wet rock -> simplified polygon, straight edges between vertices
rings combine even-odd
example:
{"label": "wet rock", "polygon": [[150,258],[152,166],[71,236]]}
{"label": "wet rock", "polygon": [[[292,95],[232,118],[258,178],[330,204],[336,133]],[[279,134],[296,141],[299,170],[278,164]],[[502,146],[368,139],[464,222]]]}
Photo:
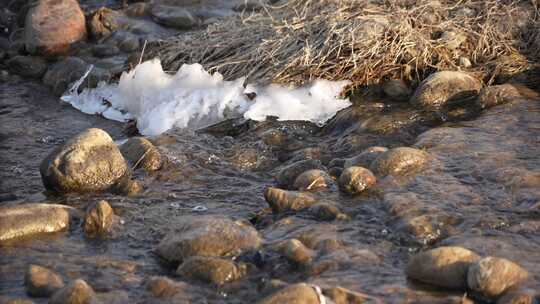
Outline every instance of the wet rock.
{"label": "wet rock", "polygon": [[281,130],[277,129],[270,129],[261,134],[260,136],[263,141],[266,145],[274,147],[278,147],[282,145],[286,142],[288,138],[286,133]]}
{"label": "wet rock", "polygon": [[373,161],[371,168],[375,174],[383,176],[388,175],[404,175],[416,171],[426,164],[428,159],[428,154],[421,150],[405,147],[398,147],[400,148],[395,148],[383,153]]}
{"label": "wet rock", "polygon": [[176,274],[186,278],[194,279],[213,284],[220,285],[239,279],[245,275],[246,271],[246,264],[241,264],[237,265],[235,262],[225,259],[210,257],[190,257],[183,262],[177,269]]}
{"label": "wet rock", "polygon": [[533,290],[523,289],[517,289],[515,290],[510,290],[503,295],[497,300],[496,304],[532,304],[537,303],[536,299],[540,299],[540,293],[538,293]]}
{"label": "wet rock", "polygon": [[333,204],[326,202],[319,202],[309,207],[308,212],[313,216],[322,221],[343,220],[348,220],[349,216],[341,212],[338,207]]}
{"label": "wet rock", "polygon": [[98,304],[102,303],[111,304],[120,304],[131,303],[129,296],[127,292],[122,290],[113,290],[115,291],[111,291],[103,293],[98,293],[97,296],[98,301],[91,301],[92,304]]}
{"label": "wet rock", "polygon": [[96,300],[96,295],[92,287],[88,285],[85,281],[81,279],[77,279],[55,293],[49,300],[49,304],[89,304]]}
{"label": "wet rock", "polygon": [[26,299],[16,298],[11,298],[0,295],[0,304],[34,304],[34,302],[30,300]]}
{"label": "wet rock", "polygon": [[84,225],[84,230],[87,235],[91,237],[99,235],[106,235],[111,231],[113,223],[114,215],[113,210],[107,201],[102,200],[92,205],[88,208],[85,216]]}
{"label": "wet rock", "polygon": [[392,79],[392,80],[385,81],[382,85],[382,89],[386,96],[398,101],[407,101],[409,98],[412,92],[411,90],[403,80]]}
{"label": "wet rock", "polygon": [[470,266],[467,275],[467,282],[470,289],[476,291],[489,298],[496,298],[503,294],[507,290],[519,284],[528,278],[528,272],[515,263],[504,258],[490,257],[485,257]]}
{"label": "wet rock", "polygon": [[142,168],[147,171],[152,171],[159,170],[162,165],[162,158],[161,154],[157,148],[148,140],[142,137],[133,137],[119,147],[122,154],[131,165],[133,169]]}
{"label": "wet rock", "polygon": [[43,83],[52,89],[52,90],[56,95],[60,95],[68,89],[70,84],[81,78],[88,69],[88,64],[83,60],[79,58],[75,57],[66,57],[66,58],[49,66],[49,67],[43,78]]}
{"label": "wet rock", "polygon": [[296,179],[293,188],[302,191],[306,191],[324,188],[328,188],[333,182],[332,178],[324,171],[316,169],[312,169],[314,170],[309,170],[299,175]]}
{"label": "wet rock", "polygon": [[0,207],[0,242],[33,235],[41,233],[51,233],[61,231],[69,227],[70,219],[69,208],[63,205],[49,204],[20,204],[18,205],[10,205]]}
{"label": "wet rock", "polygon": [[279,252],[290,262],[294,264],[301,265],[309,264],[316,257],[316,253],[312,250],[308,248],[300,241],[296,239],[290,239],[279,245]]}
{"label": "wet rock", "polygon": [[316,169],[325,170],[320,161],[311,159],[306,159],[308,160],[299,161],[292,164],[284,168],[277,174],[276,178],[277,182],[280,187],[288,187],[286,188],[292,187],[297,177],[301,174],[309,170]]}
{"label": "wet rock", "polygon": [[476,95],[482,87],[482,83],[477,79],[463,72],[453,71],[441,71],[431,75],[422,82],[416,90],[410,101],[414,105],[421,108],[431,109],[438,108],[454,100],[464,99]]}
{"label": "wet rock", "polygon": [[334,179],[338,179],[341,175],[343,171],[343,168],[341,167],[332,167],[328,169],[328,174]]}
{"label": "wet rock", "polygon": [[384,147],[375,146],[367,148],[358,155],[351,158],[346,159],[343,165],[344,168],[355,166],[369,168],[374,160],[384,152],[388,151],[388,148]]}
{"label": "wet rock", "polygon": [[52,0],[39,0],[36,5],[31,7],[26,16],[24,31],[24,38],[27,51],[31,53],[40,53],[46,55],[52,56],[64,54],[69,51],[70,46],[76,42],[85,39],[86,35],[86,30],[85,17],[76,0],[66,0],[62,1]]}
{"label": "wet rock", "polygon": [[173,296],[176,294],[184,292],[192,286],[184,282],[177,282],[170,279],[166,277],[151,277],[146,284],[146,288],[154,297],[163,298],[168,298]]}
{"label": "wet rock", "polygon": [[7,61],[7,63],[12,73],[18,74],[25,77],[37,78],[41,78],[47,69],[47,65],[44,59],[39,57],[29,56],[16,56]]}
{"label": "wet rock", "polygon": [[456,289],[465,289],[467,286],[467,272],[470,265],[480,259],[478,255],[471,251],[461,247],[441,247],[419,253],[413,256],[406,267],[405,272],[408,278],[414,279],[426,283],[442,287]]}
{"label": "wet rock", "polygon": [[182,30],[188,30],[193,28],[197,26],[199,22],[189,11],[180,7],[171,6],[165,5],[154,5],[151,10],[151,14],[153,18],[157,23],[170,27]]}
{"label": "wet rock", "polygon": [[9,81],[14,80],[14,79],[7,70],[0,70],[0,82],[4,83]]}
{"label": "wet rock", "polygon": [[360,304],[365,303],[370,298],[363,294],[355,292],[351,290],[341,287],[333,287],[331,288],[327,288],[323,289],[323,294],[327,297],[331,299],[335,304]]}
{"label": "wet rock", "polygon": [[467,40],[467,36],[462,33],[454,31],[444,31],[439,40],[444,46],[450,50],[454,50],[458,48]]}
{"label": "wet rock", "polygon": [[311,286],[304,283],[300,283],[286,287],[256,303],[261,304],[277,304],[286,303],[309,304],[320,304],[319,294],[317,292],[314,287]]}
{"label": "wet rock", "polygon": [[478,104],[482,109],[487,108],[506,103],[521,97],[519,90],[514,85],[510,84],[501,84],[503,85],[498,85],[486,87],[481,90],[477,99]]}
{"label": "wet rock", "polygon": [[186,259],[193,256],[212,256],[217,257],[234,256],[246,250],[258,248],[261,243],[261,239],[257,231],[252,227],[240,222],[235,222],[227,218],[207,216],[192,218],[186,218],[180,226],[165,237],[159,244],[157,248],[158,255],[171,262],[181,262]]}
{"label": "wet rock", "polygon": [[26,273],[25,278],[25,284],[29,295],[35,297],[48,297],[60,289],[64,287],[64,283],[61,277],[56,273],[44,267],[36,265],[30,265]]}
{"label": "wet rock", "polygon": [[370,188],[376,184],[376,178],[370,170],[360,167],[353,166],[345,169],[342,173],[339,179],[339,184],[340,188],[349,193],[354,194],[359,193],[366,190]]}
{"label": "wet rock", "polygon": [[109,190],[129,178],[130,172],[122,155],[110,136],[104,131],[100,129],[92,128],[86,130],[69,140],[68,142],[52,151],[41,163],[40,170],[44,186],[49,190],[61,193],[78,192],[92,192]]}
{"label": "wet rock", "polygon": [[92,52],[94,56],[101,58],[114,56],[119,54],[120,52],[119,48],[117,46],[110,44],[97,44],[99,45],[95,45],[92,49]]}
{"label": "wet rock", "polygon": [[309,194],[295,191],[289,191],[271,187],[269,187],[265,192],[264,196],[266,200],[274,212],[277,213],[289,211],[295,211],[303,209],[309,207],[317,202],[315,198]]}
{"label": "wet rock", "polygon": [[141,2],[136,2],[138,3],[133,3],[128,6],[124,11],[127,16],[136,18],[148,16],[149,14],[150,9],[150,5],[149,3]]}
{"label": "wet rock", "polygon": [[120,21],[119,19],[123,16],[120,12],[112,10],[106,7],[102,7],[93,13],[91,17],[90,16],[89,27],[90,32],[95,39],[100,39],[108,36],[112,34],[116,30],[120,27]]}
{"label": "wet rock", "polygon": [[126,52],[132,52],[136,51],[140,49],[140,40],[136,35],[126,31],[122,30],[116,30],[105,42],[105,43],[117,46],[121,51]]}

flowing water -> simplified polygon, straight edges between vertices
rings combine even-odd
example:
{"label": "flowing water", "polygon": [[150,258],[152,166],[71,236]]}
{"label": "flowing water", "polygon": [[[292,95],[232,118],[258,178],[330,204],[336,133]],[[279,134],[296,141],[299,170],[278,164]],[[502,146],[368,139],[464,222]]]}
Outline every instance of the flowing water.
{"label": "flowing water", "polygon": [[[110,238],[101,240],[85,238],[80,222],[74,222],[67,231],[2,245],[0,249],[0,295],[27,298],[23,275],[30,263],[47,266],[58,272],[67,280],[83,278],[98,292],[126,290],[132,303],[157,303],[144,286],[150,276],[167,276],[180,280],[170,266],[162,263],[155,252],[158,243],[184,216],[221,215],[251,222],[263,236],[263,246],[255,257],[239,257],[251,261],[256,260],[257,268],[242,279],[219,287],[191,280],[192,288],[184,292],[199,298],[201,303],[240,303],[253,302],[265,295],[271,278],[289,282],[308,282],[321,287],[340,286],[369,295],[385,303],[461,303],[462,293],[439,289],[406,280],[404,268],[411,255],[418,251],[444,245],[456,245],[468,248],[483,256],[491,255],[508,258],[518,263],[533,275],[525,287],[540,291],[540,99],[534,94],[462,119],[444,123],[411,109],[408,105],[385,100],[365,101],[353,98],[353,106],[341,111],[323,127],[308,122],[272,120],[257,122],[241,119],[232,119],[200,131],[174,129],[150,138],[167,158],[165,166],[159,171],[148,173],[138,170],[133,177],[143,185],[142,193],[130,197],[104,193],[58,197],[45,193],[39,173],[39,164],[53,148],[89,127],[105,129],[118,143],[127,138],[124,125],[95,115],[83,114],[60,100],[40,83],[14,79],[0,84],[0,204],[7,205],[31,202],[51,202],[69,205],[81,210],[102,198],[108,201],[123,221]],[[349,219],[326,221],[306,211],[272,215],[263,196],[265,188],[275,185],[275,176],[284,167],[299,160],[318,159],[328,168],[339,159],[355,156],[369,146],[399,147],[409,145],[429,152],[429,164],[414,176],[380,178],[375,188],[356,196],[347,195],[333,187],[315,193],[322,199],[334,202]],[[295,267],[272,250],[275,244],[295,237],[318,251],[318,257],[307,267]],[[86,1],[86,9],[103,5],[104,1]],[[47,299],[35,298],[34,303],[46,303]]]}
{"label": "flowing water", "polygon": [[[271,278],[292,282],[305,281],[321,286],[341,286],[378,297],[389,303],[417,299],[444,299],[450,296],[461,296],[406,281],[403,271],[409,256],[420,249],[449,244],[467,247],[481,254],[505,257],[518,262],[533,274],[532,289],[540,288],[537,278],[540,273],[540,104],[538,99],[524,99],[490,109],[473,120],[445,124],[436,128],[415,121],[415,113],[398,105],[395,109],[377,103],[358,105],[343,111],[324,129],[306,122],[239,122],[240,127],[225,123],[209,129],[214,133],[173,130],[152,139],[168,158],[168,164],[161,170],[150,174],[135,172],[144,187],[143,193],[134,197],[100,194],[60,197],[45,197],[38,170],[39,163],[52,148],[88,127],[101,127],[117,140],[126,138],[122,131],[123,125],[99,117],[82,114],[54,97],[41,85],[27,81],[13,81],[1,84],[0,113],[1,184],[0,197],[7,204],[42,201],[62,203],[84,209],[87,205],[100,199],[107,199],[124,222],[110,239],[98,241],[85,238],[79,225],[73,223],[69,231],[3,246],[0,251],[0,294],[25,297],[24,273],[29,262],[50,266],[67,278],[85,278],[97,291],[126,290],[135,302],[145,302],[150,299],[143,286],[146,278],[153,275],[174,275],[172,269],[160,263],[153,250],[173,224],[185,215],[225,215],[234,219],[251,220],[265,238],[259,269],[239,281],[218,288],[194,281],[208,302],[241,303],[260,298],[260,288]],[[323,221],[307,213],[268,215],[263,189],[274,184],[273,175],[286,164],[306,158],[320,159],[326,166],[331,159],[352,156],[372,145],[396,146],[409,145],[425,149],[430,155],[430,165],[415,176],[381,179],[375,189],[359,196],[348,196],[336,190],[318,192],[322,198],[334,201],[351,220]],[[317,262],[305,269],[294,268],[270,250],[273,244],[292,237],[298,238],[324,252]],[[272,132],[278,132],[286,138],[279,146],[266,144],[264,140]],[[379,134],[365,122],[388,122]]]}

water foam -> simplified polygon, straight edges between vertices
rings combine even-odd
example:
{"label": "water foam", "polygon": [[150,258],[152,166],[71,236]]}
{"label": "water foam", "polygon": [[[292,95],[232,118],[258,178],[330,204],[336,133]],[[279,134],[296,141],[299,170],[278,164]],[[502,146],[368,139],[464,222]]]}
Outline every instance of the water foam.
{"label": "water foam", "polygon": [[220,73],[209,74],[200,64],[185,64],[173,75],[165,73],[158,58],[140,64],[130,71],[122,74],[118,84],[100,83],[95,89],[85,89],[79,94],[78,89],[90,72],[90,70],[60,98],[86,114],[100,114],[109,119],[120,121],[136,119],[139,132],[144,135],[158,135],[174,127],[196,129],[211,125],[231,117],[242,116],[246,118],[260,121],[269,116],[276,116],[280,120],[305,120],[322,124],[330,118],[338,111],[350,105],[349,100],[340,98],[339,94],[349,81],[338,81],[316,80],[310,85],[298,88],[288,88],[276,85],[261,87],[250,85],[244,86],[245,78],[241,78],[231,81],[225,81]]}

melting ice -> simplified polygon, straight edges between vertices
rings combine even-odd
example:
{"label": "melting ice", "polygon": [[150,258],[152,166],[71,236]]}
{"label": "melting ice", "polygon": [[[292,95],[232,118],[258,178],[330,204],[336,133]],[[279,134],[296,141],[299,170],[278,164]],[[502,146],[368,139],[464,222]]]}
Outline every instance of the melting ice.
{"label": "melting ice", "polygon": [[231,117],[239,116],[260,121],[269,116],[276,116],[281,120],[306,120],[321,124],[330,118],[338,111],[350,105],[348,99],[339,99],[339,94],[349,81],[336,81],[316,80],[311,85],[299,88],[288,88],[276,85],[261,87],[250,85],[244,86],[245,78],[229,81],[225,81],[220,73],[209,74],[200,64],[185,64],[173,75],[165,73],[158,58],[140,64],[130,71],[122,74],[118,84],[100,83],[97,88],[84,90],[78,94],[78,89],[90,72],[90,70],[65,93],[62,99],[81,111],[90,114],[100,114],[109,119],[121,121],[136,119],[139,132],[144,135],[157,135],[174,127],[195,129],[205,127]]}

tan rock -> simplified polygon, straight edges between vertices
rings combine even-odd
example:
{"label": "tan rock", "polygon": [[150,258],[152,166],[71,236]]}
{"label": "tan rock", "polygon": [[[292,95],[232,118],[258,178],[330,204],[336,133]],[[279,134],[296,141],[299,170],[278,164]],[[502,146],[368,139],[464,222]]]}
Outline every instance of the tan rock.
{"label": "tan rock", "polygon": [[176,274],[184,277],[218,285],[222,285],[229,282],[239,279],[245,275],[246,271],[246,264],[237,264],[230,260],[220,258],[208,257],[191,257],[184,261],[177,269]]}
{"label": "tan rock", "polygon": [[375,174],[383,176],[388,175],[404,175],[415,171],[423,166],[428,161],[428,154],[421,150],[405,147],[400,147],[389,150],[377,157],[372,164],[371,168]]}
{"label": "tan rock", "polygon": [[309,207],[317,202],[315,198],[309,194],[295,191],[289,191],[271,187],[269,187],[265,192],[264,196],[266,200],[274,212],[277,213],[289,211],[295,211],[303,209]]}
{"label": "tan rock", "polygon": [[147,171],[154,171],[160,169],[162,165],[162,158],[161,154],[157,148],[148,140],[142,137],[135,137],[130,139],[120,146],[120,150],[123,155],[132,165],[134,169],[138,168],[142,168]]}
{"label": "tan rock", "polygon": [[470,265],[480,259],[478,255],[471,251],[461,247],[441,247],[419,253],[413,256],[406,267],[405,273],[408,277],[429,284],[448,288],[464,290],[467,286],[467,272]]}
{"label": "tan rock", "polygon": [[496,298],[503,294],[507,290],[518,285],[528,278],[528,272],[515,263],[504,258],[490,257],[486,257],[471,265],[468,271],[467,278],[468,285],[471,290],[477,291],[489,298]]}
{"label": "tan rock", "polygon": [[306,191],[324,188],[328,188],[333,182],[332,178],[323,170],[313,169],[314,170],[309,170],[299,175],[296,179],[293,188],[302,191]]}
{"label": "tan rock", "polygon": [[291,285],[280,290],[256,303],[263,304],[281,304],[285,303],[292,304],[320,304],[319,295],[313,287],[303,283]]}
{"label": "tan rock", "polygon": [[28,294],[35,297],[48,297],[63,287],[64,287],[64,283],[61,277],[56,273],[44,267],[36,265],[30,265],[26,273],[25,278],[25,283],[27,290]]}
{"label": "tan rock", "polygon": [[370,188],[376,184],[376,178],[371,171],[365,168],[361,167],[352,166],[345,169],[340,176],[339,181],[340,188],[349,193],[354,194],[359,193],[366,190]]}
{"label": "tan rock", "polygon": [[84,230],[87,235],[92,237],[98,235],[104,235],[108,234],[111,230],[113,224],[114,214],[113,210],[107,201],[102,200],[92,205],[88,208],[85,216],[84,225]]}

